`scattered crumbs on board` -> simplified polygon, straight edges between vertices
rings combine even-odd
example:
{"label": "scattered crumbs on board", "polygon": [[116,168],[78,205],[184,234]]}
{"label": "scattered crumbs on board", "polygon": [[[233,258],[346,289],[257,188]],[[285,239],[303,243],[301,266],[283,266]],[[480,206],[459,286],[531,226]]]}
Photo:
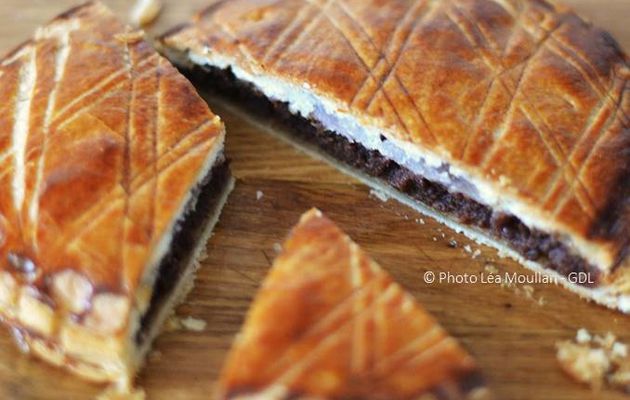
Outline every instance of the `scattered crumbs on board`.
{"label": "scattered crumbs on board", "polygon": [[626,392],[630,392],[630,359],[627,345],[617,340],[616,336],[610,332],[603,336],[590,334],[586,329],[582,328],[577,331],[575,339],[556,343],[557,352],[556,357],[563,371],[576,381],[587,385],[596,390],[600,389],[606,386]]}
{"label": "scattered crumbs on board", "polygon": [[503,287],[512,288],[517,295],[521,295],[528,299],[533,301],[539,305],[537,306],[543,306],[547,303],[543,296],[537,297],[535,295],[535,290],[533,286],[527,284],[520,286],[514,282],[513,284],[509,284]]}

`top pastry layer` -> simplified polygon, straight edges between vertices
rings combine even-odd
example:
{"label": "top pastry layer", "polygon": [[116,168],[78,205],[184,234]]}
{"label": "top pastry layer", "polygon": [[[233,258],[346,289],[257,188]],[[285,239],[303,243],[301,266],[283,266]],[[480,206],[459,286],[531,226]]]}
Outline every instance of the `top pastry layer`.
{"label": "top pastry layer", "polygon": [[626,245],[628,225],[624,201],[630,180],[630,89],[626,84],[630,74],[628,58],[609,34],[587,23],[571,11],[540,0],[431,0],[404,1],[352,0],[309,1],[268,0],[219,1],[197,15],[193,21],[167,34],[161,41],[167,48],[189,53],[191,57],[223,60],[226,65],[235,65],[253,75],[276,78],[319,96],[342,112],[352,115],[365,126],[376,127],[383,135],[410,153],[430,154],[474,180],[484,192],[537,221],[544,229],[571,237],[600,269],[608,269],[618,263]]}
{"label": "top pastry layer", "polygon": [[135,291],[149,268],[156,266],[167,249],[174,225],[189,200],[191,190],[208,171],[223,146],[224,126],[187,81],[144,40],[141,32],[132,31],[119,22],[110,11],[98,2],[91,2],[66,12],[37,30],[33,38],[0,60],[0,158],[0,270],[3,279],[13,281],[6,273],[22,284],[36,287],[44,302],[68,301],[71,305],[86,304],[90,296],[103,292],[127,295]]}

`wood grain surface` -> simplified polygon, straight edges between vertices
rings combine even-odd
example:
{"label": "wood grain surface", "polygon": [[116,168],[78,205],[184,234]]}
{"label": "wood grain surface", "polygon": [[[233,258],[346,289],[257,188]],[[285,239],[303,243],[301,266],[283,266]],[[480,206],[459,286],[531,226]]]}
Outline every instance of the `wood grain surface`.
{"label": "wood grain surface", "polygon": [[[571,381],[560,370],[555,360],[555,342],[573,337],[580,326],[601,334],[611,331],[630,344],[630,317],[590,304],[553,285],[533,285],[533,295],[528,295],[521,285],[510,287],[492,284],[463,285],[442,283],[426,284],[422,275],[428,271],[439,272],[481,274],[489,262],[501,271],[527,274],[525,270],[510,260],[499,259],[495,251],[482,247],[393,201],[383,202],[371,195],[369,189],[325,164],[307,157],[283,142],[263,132],[263,128],[209,98],[214,111],[222,116],[228,127],[227,149],[238,181],[208,247],[209,258],[204,262],[191,297],[177,310],[180,315],[204,319],[208,325],[203,332],[175,331],[161,335],[138,383],[146,389],[149,399],[210,399],[222,361],[256,291],[287,232],[302,212],[313,206],[319,207],[345,230],[427,308],[477,359],[498,399],[622,399],[627,397],[614,391],[593,392]],[[102,387],[90,385],[19,352],[5,328],[0,331],[0,399],[91,399]],[[4,53],[30,36],[35,27],[76,3],[72,0],[1,0],[0,5],[0,52]],[[584,16],[611,31],[625,49],[630,49],[630,0],[565,0]],[[168,0],[160,18],[149,33],[159,33],[188,17],[209,0]],[[127,0],[105,0],[122,18],[127,17],[131,2]],[[467,245],[482,252],[475,258],[464,249]],[[457,247],[448,246],[451,240],[457,241]]]}

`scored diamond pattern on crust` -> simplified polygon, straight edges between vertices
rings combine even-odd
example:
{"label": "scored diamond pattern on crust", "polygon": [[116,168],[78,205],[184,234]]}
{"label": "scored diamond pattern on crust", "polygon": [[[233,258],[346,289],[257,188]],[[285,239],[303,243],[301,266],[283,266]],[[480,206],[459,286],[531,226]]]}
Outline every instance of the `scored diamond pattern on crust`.
{"label": "scored diamond pattern on crust", "polygon": [[587,23],[568,10],[539,0],[426,0],[381,2],[352,0],[315,0],[254,2],[249,0],[239,0],[214,6],[199,15],[193,24],[164,38],[166,45],[203,54],[208,50],[239,60],[241,68],[261,67],[266,73],[309,85],[317,94],[332,99],[364,122],[381,127],[396,138],[437,152],[452,164],[497,185],[556,222],[587,238],[597,231],[604,237],[613,227],[605,225],[603,213],[619,204],[618,188],[628,181],[627,153],[630,148],[630,98],[626,84],[630,74],[627,58],[609,34]]}

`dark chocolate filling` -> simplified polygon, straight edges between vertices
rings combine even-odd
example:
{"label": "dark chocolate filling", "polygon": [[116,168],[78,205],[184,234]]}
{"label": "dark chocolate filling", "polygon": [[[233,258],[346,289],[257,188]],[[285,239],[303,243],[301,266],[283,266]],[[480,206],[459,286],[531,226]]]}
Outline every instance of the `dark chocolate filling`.
{"label": "dark chocolate filling", "polygon": [[183,276],[190,264],[195,249],[208,223],[217,211],[221,197],[230,178],[229,163],[222,154],[205,178],[194,189],[187,207],[188,211],[184,218],[177,226],[169,250],[162,260],[160,264],[149,308],[142,318],[140,328],[136,335],[136,343],[141,344],[146,340],[151,328],[163,305],[173,293],[177,284]]}
{"label": "dark chocolate filling", "polygon": [[590,273],[589,286],[596,285],[599,280],[598,269],[572,251],[555,236],[538,230],[529,228],[516,216],[496,211],[460,193],[451,192],[442,184],[426,179],[374,150],[369,150],[359,143],[349,141],[346,137],[326,129],[317,121],[294,114],[289,110],[288,103],[269,99],[253,85],[236,78],[230,68],[223,69],[208,67],[197,67],[183,71],[198,87],[219,93],[245,107],[251,112],[260,117],[272,117],[289,133],[299,140],[317,146],[326,153],[351,167],[380,180],[417,201],[461,223],[484,231],[487,235],[503,242],[527,259],[534,261],[565,276],[570,274],[583,272]]}

